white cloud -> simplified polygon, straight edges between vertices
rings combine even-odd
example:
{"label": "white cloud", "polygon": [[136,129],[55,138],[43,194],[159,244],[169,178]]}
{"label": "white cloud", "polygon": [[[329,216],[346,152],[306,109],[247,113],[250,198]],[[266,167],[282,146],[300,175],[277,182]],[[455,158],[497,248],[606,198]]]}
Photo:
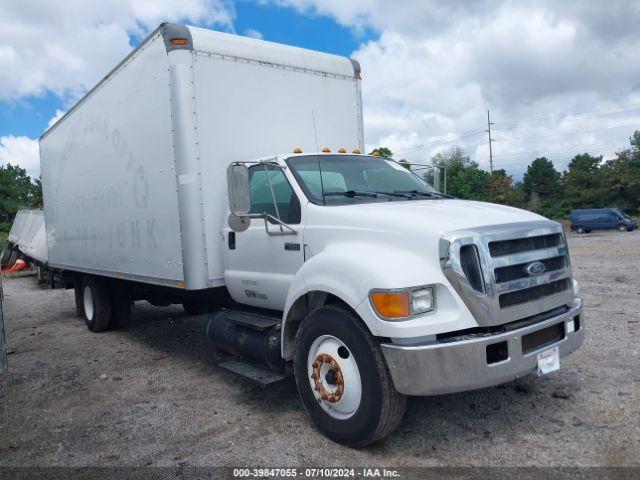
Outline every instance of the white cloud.
{"label": "white cloud", "polygon": [[640,21],[640,3],[621,0],[606,2],[485,0],[476,2],[413,0],[390,2],[383,0],[273,0],[278,4],[292,7],[305,14],[328,16],[359,33],[367,29],[376,32],[376,38],[361,45],[353,54],[362,64],[365,135],[369,147],[385,145],[413,161],[425,161],[438,151],[457,142],[486,168],[488,164],[488,140],[485,132],[487,108],[492,112],[495,164],[519,176],[536,155],[546,155],[561,169],[575,153],[584,152],[609,155],[628,144],[628,136],[640,126],[640,36],[634,26]]}
{"label": "white cloud", "polygon": [[40,174],[39,148],[37,140],[24,136],[11,136],[0,136],[0,165],[5,165],[9,163],[13,165],[18,165],[27,170],[27,173],[33,178],[37,178]]}
{"label": "white cloud", "polygon": [[130,51],[129,35],[143,36],[163,21],[182,21],[216,26],[231,30],[235,13],[233,5],[225,0],[114,0],[98,2],[82,0],[67,0],[63,2],[52,2],[48,0],[33,0],[29,1],[1,2],[0,7],[0,100],[16,100],[23,97],[42,95],[46,90],[62,97],[76,98],[94,84],[113,67]]}
{"label": "white cloud", "polygon": [[54,117],[51,118],[48,123],[47,128],[47,129],[50,128],[62,118],[66,113],[66,111],[64,111],[57,109]]}
{"label": "white cloud", "polygon": [[244,31],[244,35],[252,38],[259,39],[263,39],[263,35],[260,31],[253,29],[247,29]]}

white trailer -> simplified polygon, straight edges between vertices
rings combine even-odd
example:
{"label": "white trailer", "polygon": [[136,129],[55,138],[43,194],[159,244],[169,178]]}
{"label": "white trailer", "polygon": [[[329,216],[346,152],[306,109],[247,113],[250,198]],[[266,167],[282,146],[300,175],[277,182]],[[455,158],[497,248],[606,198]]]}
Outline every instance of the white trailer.
{"label": "white trailer", "polygon": [[571,270],[566,239],[560,225],[532,213],[503,206],[454,199],[442,194],[393,160],[364,154],[359,65],[350,59],[179,25],[163,24],[40,139],[49,263],[76,292],[76,308],[93,332],[125,324],[134,300],[147,300],[156,305],[182,302],[188,312],[202,312],[214,305],[218,311],[208,322],[207,335],[215,346],[236,357],[220,365],[263,384],[294,374],[301,399],[316,426],[331,439],[350,445],[363,446],[389,434],[401,421],[407,395],[431,395],[491,386],[537,372],[543,375],[559,368],[560,359],[579,347],[585,337],[582,304]]}
{"label": "white trailer", "polygon": [[43,209],[25,209],[18,210],[7,238],[8,243],[21,254],[36,263],[46,265],[48,260],[44,213]]}

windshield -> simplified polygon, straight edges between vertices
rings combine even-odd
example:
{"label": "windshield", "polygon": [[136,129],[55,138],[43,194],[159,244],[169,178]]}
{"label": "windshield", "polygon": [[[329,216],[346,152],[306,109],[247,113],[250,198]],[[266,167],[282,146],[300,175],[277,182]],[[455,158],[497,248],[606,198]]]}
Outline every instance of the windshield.
{"label": "windshield", "polygon": [[617,209],[614,209],[615,212],[619,214],[622,218],[629,220],[631,220],[631,219],[628,215],[621,211]]}
{"label": "windshield", "polygon": [[338,204],[383,201],[440,198],[444,196],[416,175],[410,172],[397,162],[380,157],[356,155],[310,155],[289,158],[286,162],[309,199],[316,204]]}

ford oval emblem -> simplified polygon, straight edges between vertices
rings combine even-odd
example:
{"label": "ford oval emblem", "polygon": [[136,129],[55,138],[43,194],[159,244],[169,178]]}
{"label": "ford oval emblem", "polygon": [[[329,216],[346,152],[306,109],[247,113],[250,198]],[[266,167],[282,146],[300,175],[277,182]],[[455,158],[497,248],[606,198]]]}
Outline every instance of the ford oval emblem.
{"label": "ford oval emblem", "polygon": [[544,273],[546,269],[545,265],[541,262],[540,261],[536,261],[527,265],[525,269],[526,273],[531,276],[535,276],[540,275]]}

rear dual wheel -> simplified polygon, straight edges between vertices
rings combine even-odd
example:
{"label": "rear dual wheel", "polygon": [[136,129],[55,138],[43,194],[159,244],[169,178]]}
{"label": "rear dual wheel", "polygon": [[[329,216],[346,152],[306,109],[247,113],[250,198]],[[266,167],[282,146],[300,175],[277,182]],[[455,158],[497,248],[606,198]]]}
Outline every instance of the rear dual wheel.
{"label": "rear dual wheel", "polygon": [[100,332],[112,328],[123,328],[131,317],[132,303],[130,296],[126,290],[125,285],[118,283],[112,284],[109,280],[85,274],[81,281],[75,282],[80,288],[74,288],[76,300],[76,315],[84,317],[87,326],[91,332]]}
{"label": "rear dual wheel", "polygon": [[389,434],[399,425],[405,411],[406,397],[396,392],[377,339],[373,337],[358,317],[349,310],[340,306],[330,305],[315,309],[302,323],[296,337],[294,360],[294,373],[300,397],[314,424],[321,432],[336,442],[355,447],[365,446],[378,440]]}
{"label": "rear dual wheel", "polygon": [[100,332],[108,329],[111,322],[111,299],[108,282],[104,279],[88,275],[83,278],[81,294],[82,294],[82,309],[86,325],[93,332]]}

